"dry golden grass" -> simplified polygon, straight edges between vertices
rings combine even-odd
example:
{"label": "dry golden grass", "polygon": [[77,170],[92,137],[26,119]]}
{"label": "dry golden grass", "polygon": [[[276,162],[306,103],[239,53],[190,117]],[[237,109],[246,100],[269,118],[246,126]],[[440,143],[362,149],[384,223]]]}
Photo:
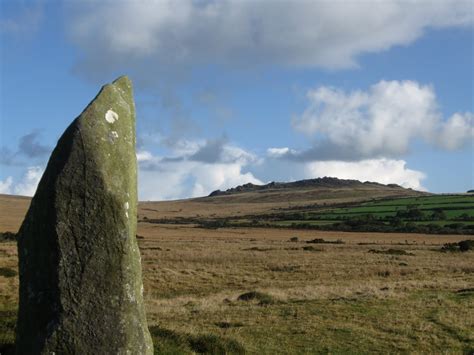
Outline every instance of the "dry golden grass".
{"label": "dry golden grass", "polygon": [[355,188],[311,188],[266,190],[262,192],[248,192],[214,197],[210,198],[206,197],[186,200],[154,202],[139,202],[139,216],[150,218],[203,217],[224,217],[274,212],[279,209],[289,209],[297,206],[318,205],[326,205],[338,203],[350,203],[369,200],[373,198],[402,197],[419,195],[424,193],[411,190],[368,185],[363,187]]}
{"label": "dry golden grass", "polygon": [[[138,211],[139,219],[145,218],[207,217],[222,217],[257,214],[273,212],[279,209],[285,209],[309,205],[325,205],[337,203],[348,203],[380,198],[393,197],[415,196],[425,193],[399,188],[389,188],[382,185],[369,185],[356,188],[310,188],[266,190],[262,192],[249,192],[213,197],[207,197],[184,200],[170,201],[147,201],[139,202]],[[0,194],[0,211],[2,215],[0,222],[0,230],[17,231],[29,206],[30,198],[26,197],[6,195]]]}
{"label": "dry golden grass", "polygon": [[0,194],[0,231],[9,231],[16,232],[20,226],[22,222],[28,208],[30,204],[31,199],[27,197],[6,195]]}
{"label": "dry golden grass", "polygon": [[[447,236],[322,232],[266,229],[230,229],[208,230],[183,226],[156,225],[140,223],[139,230],[144,237],[139,243],[142,251],[147,307],[151,323],[186,333],[211,332],[233,337],[243,343],[250,352],[279,353],[298,351],[311,353],[322,346],[341,351],[349,350],[355,336],[365,337],[356,349],[363,351],[375,351],[379,349],[421,351],[447,350],[441,344],[459,352],[473,345],[474,304],[472,293],[460,304],[452,300],[458,290],[470,288],[474,285],[474,253],[442,253],[438,251],[443,243],[461,240],[461,236]],[[239,295],[253,289],[274,297],[275,304],[267,306],[237,301]],[[414,255],[390,255],[369,253],[369,249],[389,249],[402,249]],[[304,242],[314,238],[323,238],[327,240],[343,240],[346,244],[308,244]],[[220,322],[241,323],[245,326],[221,330],[215,325]],[[410,340],[411,327],[418,327],[414,334],[419,338]],[[327,338],[314,343],[324,329]],[[461,338],[448,332],[447,328],[461,332]],[[429,332],[435,332],[438,340],[430,339]],[[307,251],[302,248],[312,245],[317,250]],[[294,236],[299,237],[299,242],[288,242]],[[295,328],[299,329],[300,334],[293,334]],[[373,330],[379,326],[386,330]],[[347,329],[339,335],[341,327]]]}
{"label": "dry golden grass", "polygon": [[[291,353],[407,353],[463,353],[474,349],[474,292],[468,290],[474,288],[474,253],[439,252],[443,243],[463,240],[467,236],[404,234],[354,233],[249,228],[209,230],[186,225],[161,225],[141,222],[138,226],[148,318],[150,323],[180,334],[211,334],[234,339],[243,345],[248,353],[262,354]],[[18,278],[0,276],[0,303],[15,304],[17,299]],[[0,243],[0,266],[17,270],[17,256],[14,242]],[[267,295],[267,300],[238,301],[238,295],[255,290]],[[16,230],[15,218],[1,214],[0,230]],[[403,250],[412,255],[371,254],[370,249],[385,250],[390,248]],[[345,244],[309,244],[305,241],[320,237],[328,241],[342,240]],[[169,211],[185,202],[167,203]],[[140,204],[140,214],[147,213],[148,204]],[[160,203],[154,203],[153,208],[161,211]],[[289,242],[291,237],[298,237],[298,242]],[[303,250],[310,245],[314,250]],[[19,206],[10,211],[22,210]]]}

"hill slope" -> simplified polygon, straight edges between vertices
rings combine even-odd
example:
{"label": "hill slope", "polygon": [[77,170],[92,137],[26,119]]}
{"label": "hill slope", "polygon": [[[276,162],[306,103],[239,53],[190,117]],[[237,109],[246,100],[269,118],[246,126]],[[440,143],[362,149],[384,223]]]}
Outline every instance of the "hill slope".
{"label": "hill slope", "polygon": [[232,203],[298,203],[327,203],[352,202],[372,199],[377,198],[398,197],[415,196],[426,194],[426,193],[404,188],[398,185],[394,184],[385,185],[373,182],[361,182],[357,180],[347,180],[328,177],[304,180],[292,182],[274,182],[264,185],[247,184],[223,191],[218,190],[211,193],[208,197],[197,200],[219,203],[219,202]]}
{"label": "hill slope", "polygon": [[[271,213],[276,210],[313,205],[329,205],[351,203],[389,198],[426,195],[426,193],[404,188],[394,184],[385,185],[372,182],[362,182],[355,180],[346,180],[325,177],[316,179],[303,180],[294,182],[274,182],[264,185],[247,184],[224,191],[214,191],[210,196],[183,200],[169,201],[148,201],[139,203],[139,220],[144,217],[151,218],[225,217],[259,213]],[[16,231],[23,219],[31,199],[27,197],[4,195],[0,195],[0,229],[5,230]]]}
{"label": "hill slope", "polygon": [[261,191],[299,189],[330,188],[355,188],[370,187],[381,188],[400,189],[407,190],[396,184],[383,185],[379,183],[367,181],[363,182],[356,180],[340,179],[332,177],[324,177],[322,178],[308,179],[291,182],[273,182],[263,185],[257,185],[249,183],[232,188],[225,191],[217,190],[213,192],[209,195],[210,197],[235,194],[236,193],[241,193]]}

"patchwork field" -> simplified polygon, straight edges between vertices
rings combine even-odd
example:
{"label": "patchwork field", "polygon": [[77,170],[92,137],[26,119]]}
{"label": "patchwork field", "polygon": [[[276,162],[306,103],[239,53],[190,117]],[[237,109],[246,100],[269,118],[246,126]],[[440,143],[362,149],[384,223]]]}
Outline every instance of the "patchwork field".
{"label": "patchwork field", "polygon": [[[173,354],[210,353],[286,354],[343,353],[471,353],[474,349],[474,252],[441,251],[444,244],[473,238],[468,236],[376,233],[353,233],[264,228],[231,228],[205,229],[190,225],[176,225],[139,222],[138,241],[142,256],[147,313],[157,353]],[[0,242],[0,343],[7,347],[13,345],[18,285],[16,244],[11,241]],[[16,232],[22,216],[5,218],[3,212],[0,225]]]}
{"label": "patchwork field", "polygon": [[[384,232],[474,235],[474,195],[470,194],[444,195],[424,195],[405,197],[382,196],[369,194],[363,199],[359,196],[342,202],[338,199],[321,201],[317,200],[312,203],[292,202],[283,207],[281,204],[265,205],[266,210],[260,211],[248,208],[248,204],[244,203],[234,205],[234,209],[227,209],[214,198],[189,200],[189,204],[201,201],[203,211],[215,211],[201,215],[177,214],[162,214],[162,203],[146,203],[147,208],[142,207],[144,221],[161,224],[194,224],[206,228],[233,227],[249,227],[282,228],[362,232]],[[175,202],[176,211],[182,211],[187,201]],[[216,206],[220,206],[222,210],[216,210]]]}

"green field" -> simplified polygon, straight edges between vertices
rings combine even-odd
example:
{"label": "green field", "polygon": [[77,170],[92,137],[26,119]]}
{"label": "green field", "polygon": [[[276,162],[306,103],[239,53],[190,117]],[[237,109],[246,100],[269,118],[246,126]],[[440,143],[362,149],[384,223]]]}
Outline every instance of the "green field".
{"label": "green field", "polygon": [[288,218],[283,214],[272,222],[277,226],[285,226],[313,228],[327,228],[343,230],[392,231],[438,233],[474,234],[474,195],[433,195],[416,197],[364,202],[357,205],[330,207],[323,209],[309,209],[294,213],[288,212]]}
{"label": "green field", "polygon": [[267,227],[353,231],[419,233],[446,234],[474,234],[474,195],[429,195],[417,197],[384,199],[341,205],[326,206],[316,205],[291,208],[272,213],[200,220],[191,220],[187,222],[197,223],[201,227],[210,228],[233,227]]}
{"label": "green field", "polygon": [[396,216],[397,212],[407,210],[409,206],[416,206],[427,217],[434,212],[441,209],[445,214],[448,220],[458,219],[464,214],[470,217],[474,217],[474,196],[464,195],[458,195],[456,196],[448,195],[434,196],[428,196],[412,198],[402,198],[390,200],[374,201],[363,203],[358,206],[346,208],[334,208],[323,211],[316,211],[310,212],[312,217],[318,217],[322,219],[337,219],[343,217],[349,218],[357,215],[370,214],[376,217]]}
{"label": "green field", "polygon": [[168,224],[190,224],[200,227],[213,229],[228,227],[240,228],[241,227],[315,229],[341,231],[374,232],[422,233],[437,234],[474,234],[474,195],[430,195],[417,197],[382,199],[341,204],[325,205],[309,205],[275,209],[263,214],[236,215],[227,217],[188,217],[153,219],[147,219],[147,223]]}

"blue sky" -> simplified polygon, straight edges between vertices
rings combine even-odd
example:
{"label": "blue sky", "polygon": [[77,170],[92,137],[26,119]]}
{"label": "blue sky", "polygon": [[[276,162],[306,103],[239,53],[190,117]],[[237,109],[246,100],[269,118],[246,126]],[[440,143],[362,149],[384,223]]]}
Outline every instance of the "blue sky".
{"label": "blue sky", "polygon": [[247,182],[261,183],[327,176],[393,183],[434,192],[462,192],[474,187],[473,80],[473,4],[469,1],[418,2],[396,1],[218,1],[23,1],[0,1],[1,70],[0,107],[0,193],[32,195],[56,141],[67,126],[93,98],[101,86],[123,74],[128,74],[134,83],[136,99],[140,198],[144,200],[172,199],[199,196]]}

